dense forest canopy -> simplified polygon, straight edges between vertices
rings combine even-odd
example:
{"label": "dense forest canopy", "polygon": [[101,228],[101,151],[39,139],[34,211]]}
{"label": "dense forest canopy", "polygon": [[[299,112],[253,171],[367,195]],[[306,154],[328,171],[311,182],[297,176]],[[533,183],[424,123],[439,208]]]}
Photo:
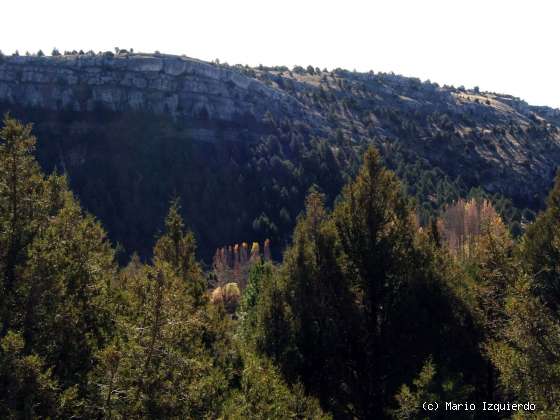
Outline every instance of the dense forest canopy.
{"label": "dense forest canopy", "polygon": [[[519,237],[515,237],[491,202],[481,195],[455,202],[421,224],[416,205],[394,172],[386,168],[379,152],[372,147],[365,152],[361,166],[345,184],[335,202],[315,186],[305,192],[304,211],[294,219],[295,227],[280,263],[272,262],[266,246],[238,247],[233,266],[207,272],[196,255],[198,238],[183,218],[183,198],[163,199],[167,214],[148,262],[134,254],[126,264],[117,263],[116,251],[97,219],[81,208],[64,175],[43,173],[35,157],[36,141],[31,128],[6,115],[0,133],[0,418],[78,418],[369,419],[373,418],[428,419],[421,403],[428,401],[482,402],[535,404],[535,411],[505,409],[501,412],[453,411],[452,418],[557,418],[560,414],[559,338],[560,226],[560,177],[556,181],[544,209]],[[451,418],[442,409],[428,418]]]}

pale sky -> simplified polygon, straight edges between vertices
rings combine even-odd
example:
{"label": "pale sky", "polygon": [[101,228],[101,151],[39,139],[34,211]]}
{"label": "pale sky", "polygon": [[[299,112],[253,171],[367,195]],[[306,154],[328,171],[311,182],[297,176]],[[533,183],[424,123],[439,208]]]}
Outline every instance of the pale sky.
{"label": "pale sky", "polygon": [[219,59],[230,64],[308,66],[393,72],[445,84],[462,85],[518,96],[535,105],[547,105],[560,108],[560,2],[553,0],[391,0],[375,1],[255,0],[142,1],[104,0],[2,1],[2,20],[0,24],[0,49],[5,53],[43,50],[47,54],[55,47],[61,50],[113,50],[116,46],[137,51],[182,54],[205,60]]}

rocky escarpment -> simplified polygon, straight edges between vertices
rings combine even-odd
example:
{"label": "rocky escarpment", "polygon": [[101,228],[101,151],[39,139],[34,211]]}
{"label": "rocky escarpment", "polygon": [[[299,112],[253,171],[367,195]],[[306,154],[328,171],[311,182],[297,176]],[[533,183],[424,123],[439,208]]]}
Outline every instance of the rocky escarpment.
{"label": "rocky escarpment", "polygon": [[[52,57],[22,56],[0,57],[0,104],[61,112],[83,113],[104,110],[115,112],[139,111],[167,116],[186,127],[191,140],[213,142],[221,140],[259,141],[266,135],[275,135],[274,131],[280,124],[297,126],[303,137],[330,138],[344,136],[350,144],[358,145],[373,142],[384,150],[386,145],[399,144],[430,165],[439,167],[452,177],[463,176],[469,186],[480,185],[492,192],[504,192],[521,203],[536,206],[542,199],[560,160],[560,111],[545,107],[532,107],[515,97],[446,86],[391,74],[358,73],[339,70],[329,72],[311,68],[252,68],[214,64],[189,58],[158,54],[78,54]],[[474,167],[478,174],[471,174]]]}
{"label": "rocky escarpment", "polygon": [[330,130],[356,144],[361,144],[373,141],[397,169],[401,157],[394,159],[394,149],[404,150],[409,157],[403,164],[409,165],[415,161],[427,167],[438,168],[451,178],[461,178],[468,188],[479,186],[492,193],[501,193],[513,199],[518,206],[536,208],[540,207],[560,163],[560,110],[542,106],[531,106],[521,99],[508,95],[453,87],[392,74],[376,73],[359,73],[338,69],[330,72],[310,67],[306,69],[299,67],[291,70],[279,68],[258,69],[254,71],[255,77],[290,93],[304,105],[322,114],[328,122]]}
{"label": "rocky escarpment", "polygon": [[[100,108],[116,112],[129,111],[138,111],[169,115],[177,121],[189,125],[209,121],[234,126],[248,126],[259,123],[266,113],[280,119],[300,119],[320,131],[322,120],[320,115],[302,106],[297,99],[279,89],[271,87],[260,81],[229,69],[197,60],[184,57],[160,55],[127,54],[117,55],[110,54],[90,55],[54,56],[50,57],[22,56],[0,58],[0,102],[54,111],[92,112]],[[214,140],[211,135],[204,137],[204,131],[198,131],[199,140]]]}
{"label": "rocky escarpment", "polygon": [[522,226],[542,205],[560,161],[560,111],[546,107],[534,107],[513,96],[452,87],[391,74],[301,68],[232,66],[161,54],[132,54],[126,53],[74,54],[52,57],[0,55],[0,112],[10,111],[18,118],[35,123],[35,133],[39,136],[38,158],[47,171],[57,168],[67,173],[72,187],[86,208],[100,218],[114,240],[147,256],[166,212],[170,197],[181,196],[184,216],[199,238],[203,258],[209,261],[215,249],[223,244],[270,238],[279,249],[287,243],[310,186],[318,186],[326,195],[330,205],[348,178],[354,174],[363,151],[370,143],[377,146],[389,167],[396,171],[410,194],[416,198],[422,221],[478,187],[500,205],[507,222]]}

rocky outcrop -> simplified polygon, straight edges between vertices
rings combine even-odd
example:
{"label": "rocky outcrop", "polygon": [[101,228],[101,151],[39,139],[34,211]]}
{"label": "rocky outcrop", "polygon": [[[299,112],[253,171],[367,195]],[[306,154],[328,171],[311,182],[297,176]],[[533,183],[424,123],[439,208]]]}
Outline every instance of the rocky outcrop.
{"label": "rocky outcrop", "polygon": [[256,79],[248,77],[236,71],[190,58],[164,55],[115,55],[102,54],[47,57],[23,56],[0,57],[0,102],[57,111],[69,110],[80,112],[102,108],[114,111],[143,111],[166,114],[181,122],[212,120],[235,124],[259,122],[267,112],[278,118],[296,118],[307,122],[313,126],[320,126],[321,118],[304,107],[293,97]]}

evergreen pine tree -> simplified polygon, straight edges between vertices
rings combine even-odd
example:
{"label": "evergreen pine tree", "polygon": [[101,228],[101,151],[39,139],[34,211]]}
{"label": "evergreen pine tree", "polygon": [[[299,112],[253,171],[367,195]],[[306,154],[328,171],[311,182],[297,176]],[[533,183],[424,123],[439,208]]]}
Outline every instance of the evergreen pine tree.
{"label": "evergreen pine tree", "polygon": [[555,246],[560,237],[560,173],[556,179],[554,186],[548,197],[547,209],[537,217],[536,221],[528,227],[523,238],[521,254],[527,269],[535,281],[535,291],[545,303],[555,310],[560,309],[560,264],[560,249]]}
{"label": "evergreen pine tree", "polygon": [[[0,302],[2,325],[0,338],[15,337],[10,343],[22,343],[22,361],[32,357],[36,372],[44,366],[40,375],[41,381],[51,381],[56,384],[58,404],[56,410],[44,415],[54,416],[79,413],[88,392],[87,376],[93,367],[94,354],[111,337],[111,280],[115,272],[113,252],[103,230],[91,216],[85,215],[68,189],[65,178],[54,174],[45,178],[33,156],[35,139],[31,134],[31,128],[6,116],[0,136],[0,268],[2,275],[2,292]],[[26,396],[20,394],[20,398],[35,398],[31,394]]]}
{"label": "evergreen pine tree", "polygon": [[558,312],[560,301],[559,287],[560,273],[558,262],[560,257],[560,177],[557,177],[555,185],[549,196],[547,208],[528,229],[520,244],[520,251],[524,272],[520,272],[507,290],[505,302],[505,322],[502,333],[487,346],[492,361],[499,371],[500,383],[504,389],[519,398],[536,404],[540,418],[557,418],[560,414],[560,355],[558,351],[560,347],[560,316]]}
{"label": "evergreen pine tree", "polygon": [[192,232],[190,231],[185,232],[183,219],[180,214],[180,207],[178,199],[172,201],[167,217],[165,220],[165,232],[163,236],[158,239],[154,249],[154,255],[155,261],[164,261],[170,264],[176,275],[183,279],[187,287],[195,305],[200,306],[205,304],[207,300],[205,293],[206,287],[202,270],[199,264],[196,260],[196,241]]}

